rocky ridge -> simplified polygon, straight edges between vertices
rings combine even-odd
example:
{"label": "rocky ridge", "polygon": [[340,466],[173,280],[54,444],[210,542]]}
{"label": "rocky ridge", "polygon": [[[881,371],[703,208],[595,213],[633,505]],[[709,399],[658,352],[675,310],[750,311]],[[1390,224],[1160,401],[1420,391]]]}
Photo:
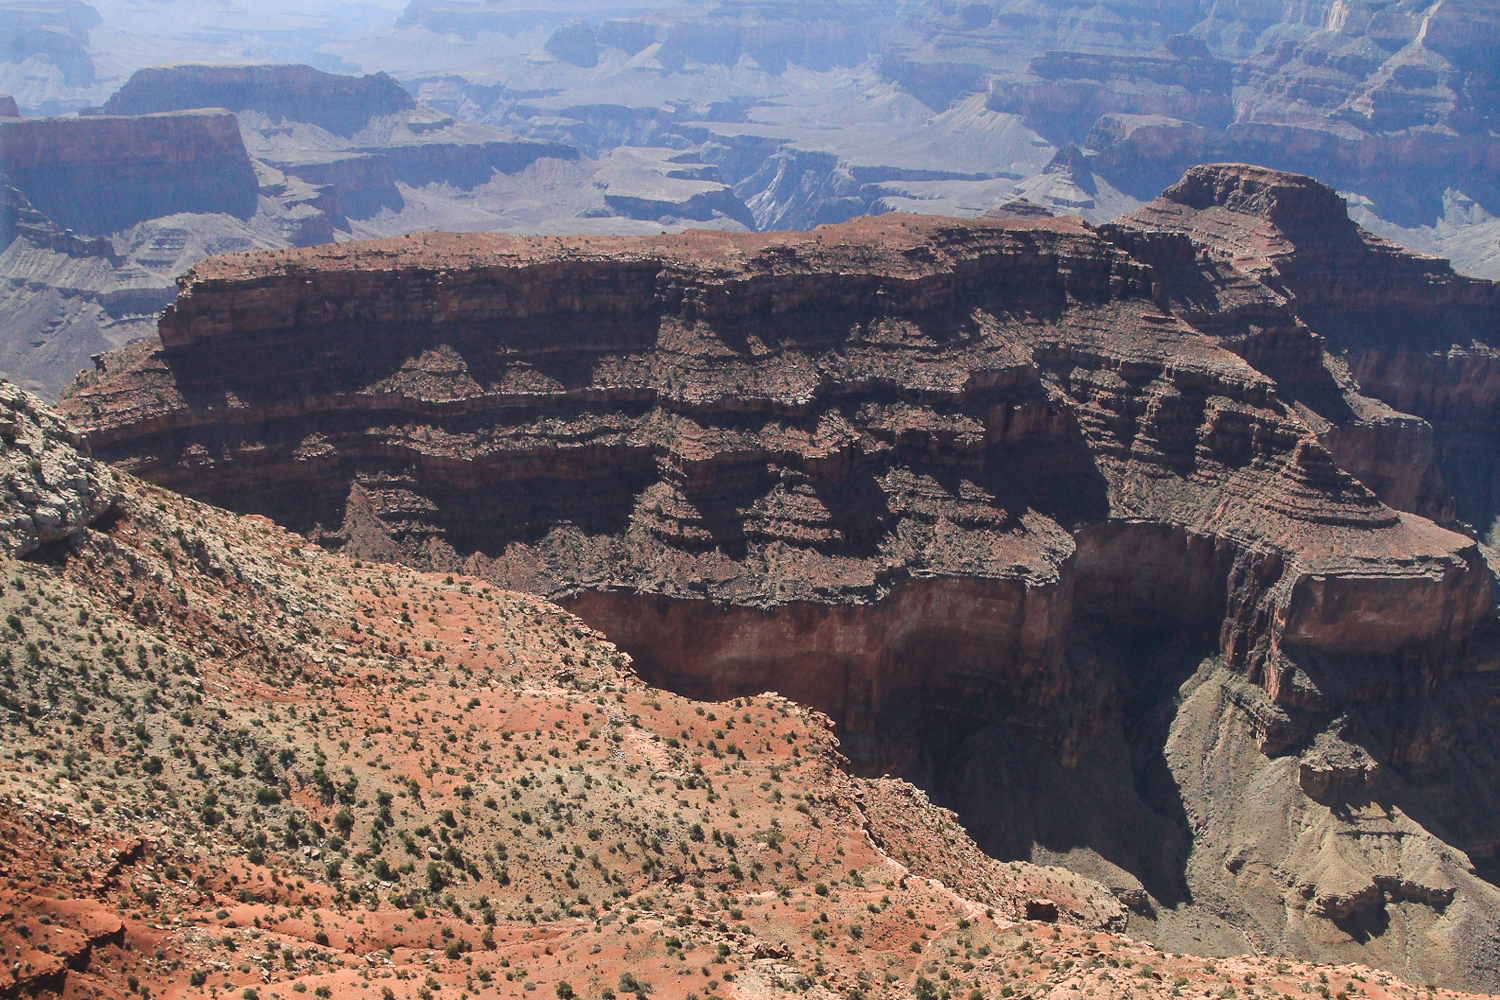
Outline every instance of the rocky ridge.
{"label": "rocky ridge", "polygon": [[1073,219],[960,220],[890,216],[794,235],[686,234],[648,239],[426,235],[367,244],[218,258],[190,271],[156,341],[103,358],[63,402],[105,457],[169,487],[261,514],[357,555],[454,570],[559,599],[630,652],[645,678],[694,696],[724,698],[771,687],[830,714],[857,769],[906,776],[955,809],[991,855],[1065,862],[1135,902],[1142,931],[1182,949],[1260,949],[1371,961],[1413,976],[1489,985],[1500,961],[1485,942],[1500,896],[1483,877],[1497,843],[1480,802],[1500,801],[1488,767],[1495,606],[1486,554],[1454,514],[1484,500],[1450,469],[1471,427],[1423,419],[1364,386],[1355,345],[1393,345],[1413,365],[1458,330],[1481,352],[1495,328],[1495,289],[1358,231],[1333,191],[1302,178],[1242,166],[1197,168],[1141,214],[1097,230]]}

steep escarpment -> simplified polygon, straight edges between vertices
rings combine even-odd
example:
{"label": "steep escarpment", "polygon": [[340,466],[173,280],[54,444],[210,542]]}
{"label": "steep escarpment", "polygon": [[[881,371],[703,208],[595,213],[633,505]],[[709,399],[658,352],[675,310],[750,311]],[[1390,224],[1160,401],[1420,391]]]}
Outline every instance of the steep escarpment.
{"label": "steep escarpment", "polygon": [[27,119],[0,119],[0,169],[36,208],[63,227],[91,234],[108,234],[154,217],[177,212],[220,212],[248,219],[256,210],[257,182],[234,116],[223,111],[207,110],[157,115]]}
{"label": "steep escarpment", "polygon": [[1052,50],[1032,58],[1025,73],[997,77],[990,84],[986,102],[990,108],[1049,123],[1049,132],[1080,140],[1100,116],[1112,114],[1163,115],[1222,130],[1232,120],[1232,63],[1215,57],[1202,42],[1184,35],[1173,35],[1158,52],[1144,55],[1120,54],[1106,55]]}
{"label": "steep escarpment", "polygon": [[1500,459],[1494,447],[1500,415],[1493,358],[1500,335],[1500,285],[1455,274],[1446,261],[1410,254],[1356,226],[1346,218],[1342,199],[1322,185],[1261,169],[1212,166],[1192,169],[1160,199],[1120,223],[1134,238],[1166,245],[1171,232],[1222,257],[1221,264],[1160,260],[1158,270],[1179,312],[1238,341],[1237,351],[1254,361],[1270,349],[1277,355],[1257,363],[1276,376],[1284,394],[1320,415],[1324,441],[1343,464],[1394,505],[1439,519],[1456,516],[1483,534],[1500,518]]}
{"label": "steep escarpment", "polygon": [[328,74],[303,65],[260,65],[238,66],[185,65],[139,69],[102,107],[106,115],[137,115],[204,107],[223,107],[235,112],[258,111],[275,120],[310,123],[333,133],[348,135],[366,126],[372,118],[414,110],[417,102],[389,74],[381,73],[359,77]]}
{"label": "steep escarpment", "polygon": [[[1486,757],[1494,703],[1491,571],[1473,538],[1438,525],[1453,502],[1440,471],[1424,491],[1366,484],[1339,459],[1355,432],[1386,430],[1420,454],[1422,420],[1370,396],[1298,311],[1302,302],[1245,261],[1229,224],[1207,237],[1140,219],[1098,231],[1070,219],[954,220],[891,215],[792,235],[693,233],[639,240],[438,235],[211,260],[188,272],[156,340],[104,357],[63,402],[102,456],[163,485],[276,520],[356,556],[458,571],[556,598],[614,638],[648,679],[705,698],[775,690],[828,712],[856,769],[908,776],[958,812],[991,855],[1062,862],[1115,888],[1145,932],[1181,950],[1260,949],[1372,961],[1418,979],[1500,984],[1500,966],[1485,936],[1500,925],[1500,891],[1473,872],[1494,857],[1497,786]],[[1195,217],[1224,213],[1274,227],[1348,225],[1336,195],[1302,179],[1228,168],[1206,195],[1191,177],[1166,202]],[[1389,251],[1387,282],[1396,286],[1434,266]],[[1288,840],[1288,822],[1324,835]]]}

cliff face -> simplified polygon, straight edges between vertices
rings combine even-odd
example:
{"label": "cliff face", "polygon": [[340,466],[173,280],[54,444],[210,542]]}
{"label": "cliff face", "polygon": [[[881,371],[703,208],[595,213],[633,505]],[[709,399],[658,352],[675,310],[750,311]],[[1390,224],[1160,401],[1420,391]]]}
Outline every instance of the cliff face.
{"label": "cliff face", "polygon": [[1161,51],[1146,55],[1107,55],[1053,50],[1032,58],[1026,73],[1001,75],[990,82],[987,105],[994,110],[1021,115],[1029,120],[1048,123],[1048,133],[1079,140],[1100,117],[1111,114],[1163,115],[1222,130],[1233,119],[1231,63],[1214,57],[1202,43],[1184,36],[1173,36]]}
{"label": "cliff face", "polygon": [[414,110],[417,101],[385,72],[359,77],[328,74],[303,65],[268,65],[234,66],[185,65],[137,70],[103,107],[104,114],[135,115],[208,107],[223,107],[235,112],[259,111],[274,120],[310,123],[339,135],[349,135],[366,126],[372,118]]}
{"label": "cliff face", "polygon": [[256,211],[257,182],[234,115],[215,109],[194,112],[139,116],[25,119],[0,119],[0,169],[36,208],[61,227],[91,234],[108,234],[151,218],[178,212],[221,212],[246,219]]}
{"label": "cliff face", "polygon": [[[1159,201],[1130,216],[1123,226],[1157,240],[1168,231],[1224,251],[1234,270],[1253,278],[1254,299],[1242,297],[1237,309],[1261,313],[1228,320],[1218,315],[1197,317],[1196,300],[1206,291],[1201,264],[1164,264],[1159,270],[1179,308],[1239,343],[1235,349],[1251,358],[1274,342],[1282,358],[1269,361],[1285,396],[1320,415],[1321,436],[1342,464],[1393,504],[1440,520],[1455,516],[1483,534],[1500,518],[1500,457],[1494,443],[1500,427],[1500,400],[1495,383],[1494,353],[1500,333],[1500,285],[1456,275],[1445,261],[1408,253],[1343,219],[1342,202],[1328,188],[1268,171],[1209,167],[1193,169]],[[1312,366],[1286,357],[1286,337],[1320,339],[1332,350],[1309,356]]]}
{"label": "cliff face", "polygon": [[[1464,321],[1493,331],[1494,288],[1397,251],[1352,227],[1336,194],[1302,178],[1230,166],[1195,171],[1139,216],[1097,231],[1071,219],[954,220],[891,215],[792,235],[689,234],[640,240],[446,235],[217,258],[190,270],[154,341],[103,358],[62,403],[104,458],[171,488],[274,519],[359,556],[456,569],[560,599],[617,640],[653,682],[715,698],[773,689],[829,712],[857,769],[907,775],[956,808],[991,854],[1061,861],[1109,884],[1136,907],[1140,929],[1177,948],[1257,947],[1367,961],[1445,982],[1500,985],[1500,963],[1483,936],[1500,927],[1500,891],[1472,873],[1494,856],[1500,790],[1484,751],[1494,726],[1491,572],[1474,540],[1429,521],[1454,516],[1444,429],[1367,392],[1357,356],[1329,353],[1328,315],[1405,303],[1413,323]],[[1371,346],[1415,337],[1400,327],[1367,331]],[[1287,839],[1287,822],[1320,834]]]}

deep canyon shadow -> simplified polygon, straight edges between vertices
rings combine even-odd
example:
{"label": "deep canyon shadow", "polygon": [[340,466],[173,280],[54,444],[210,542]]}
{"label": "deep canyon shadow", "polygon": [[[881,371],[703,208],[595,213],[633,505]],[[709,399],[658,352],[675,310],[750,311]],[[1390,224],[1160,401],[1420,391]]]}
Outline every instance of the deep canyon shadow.
{"label": "deep canyon shadow", "polygon": [[939,804],[955,811],[979,846],[995,859],[1056,863],[1066,857],[1070,866],[1114,887],[1129,888],[1129,874],[1161,905],[1170,907],[1193,902],[1185,874],[1192,835],[1178,786],[1163,752],[1175,714],[1177,689],[1194,673],[1207,651],[1169,632],[1146,630],[1079,640],[1075,658],[1096,661],[1080,672],[1096,676],[1101,685],[1075,703],[1033,713],[1003,697],[981,705],[929,689],[893,699],[870,733],[840,734],[855,771],[871,776],[889,772],[922,787]]}

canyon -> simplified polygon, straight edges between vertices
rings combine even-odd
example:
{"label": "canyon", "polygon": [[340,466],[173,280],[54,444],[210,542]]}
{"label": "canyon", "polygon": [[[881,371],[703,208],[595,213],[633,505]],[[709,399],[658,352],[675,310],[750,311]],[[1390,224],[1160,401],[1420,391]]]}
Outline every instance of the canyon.
{"label": "canyon", "polygon": [[[1461,274],[1500,279],[1500,160],[1490,67],[1500,55],[1493,11],[1467,0],[1317,3],[1283,9],[1241,4],[1090,5],[1060,0],[1043,11],[1021,0],[994,3],[724,0],[710,4],[537,1],[520,11],[480,0],[409,4],[400,12],[374,0],[331,6],[230,0],[212,11],[178,0],[146,9],[113,1],[16,0],[0,11],[0,87],[27,121],[107,112],[121,129],[149,132],[147,115],[221,108],[234,113],[255,179],[253,205],[243,164],[210,163],[190,128],[148,166],[127,151],[102,174],[136,210],[104,215],[90,191],[68,181],[80,169],[45,141],[26,155],[53,187],[31,202],[61,234],[0,249],[0,306],[13,318],[0,345],[0,372],[52,400],[91,355],[149,334],[181,271],[215,253],[375,238],[430,230],[643,235],[692,227],[760,231],[799,229],[887,212],[979,217],[1018,201],[1100,225],[1139,208],[1194,164],[1239,161],[1314,176],[1344,193],[1359,224],[1408,248],[1447,258]],[[69,230],[111,242],[114,256],[59,254]],[[31,143],[57,124],[12,130],[9,141]],[[178,186],[137,191],[139,181],[176,172]]]}
{"label": "canyon", "polygon": [[0,368],[60,408],[0,380],[0,947],[0,995],[198,997],[314,991],[319,1000],[553,993],[561,1000],[739,1000],[770,995],[940,1000],[1224,997],[1433,1000],[1453,989],[1500,992],[1500,623],[1493,553],[1500,544],[1500,267],[1495,10],[1478,0],[1315,0],[1302,4],[715,0],[350,3],[0,1]]}
{"label": "canyon", "polygon": [[104,104],[73,117],[0,116],[0,181],[6,193],[0,228],[0,304],[10,321],[0,344],[0,369],[27,387],[53,397],[94,354],[148,335],[174,294],[176,274],[203,257],[234,250],[332,243],[364,225],[407,229],[408,199],[429,219],[431,192],[457,192],[459,197],[436,196],[450,227],[493,217],[482,209],[453,205],[462,197],[494,206],[488,185],[545,161],[576,162],[576,149],[524,139],[498,128],[456,121],[419,104],[389,76],[339,76],[297,66],[186,67],[141,71]]}
{"label": "canyon", "polygon": [[[1159,1000],[1216,991],[1283,997],[1329,991],[1376,1000],[1461,1000],[1465,995],[1359,964],[1321,965],[1256,954],[1219,959],[1173,952],[1121,932],[1133,901],[1067,869],[987,857],[952,813],[904,780],[852,775],[828,716],[772,693],[700,702],[643,682],[625,652],[561,607],[460,574],[432,573],[325,552],[261,517],[236,515],[148,484],[93,457],[86,439],[25,390],[0,382],[0,632],[0,876],[0,991],[12,997],[145,996],[190,1000],[224,994],[422,1000],[439,993],[490,997],[758,997],[1001,998],[1055,994]],[[1442,908],[1424,881],[1382,882],[1382,890]]]}
{"label": "canyon", "polygon": [[1109,888],[1129,909],[1129,932],[1195,954],[1258,952],[1377,965],[1410,979],[1492,991],[1500,980],[1495,811],[1496,603],[1486,541],[1497,511],[1493,357],[1500,290],[1358,228],[1336,191],[1302,176],[1233,164],[1193,167],[1158,199],[1106,225],[1044,216],[962,219],[891,214],[798,233],[687,232],[655,237],[437,234],[213,258],[187,271],[155,337],[104,355],[65,392],[60,410],[116,468],[185,494],[272,520],[346,556],[461,574],[554,599],[619,645],[645,680],[693,698],[730,699],[772,690],[828,714],[855,773],[904,777],[953,810],[990,857],[1062,865]]}

